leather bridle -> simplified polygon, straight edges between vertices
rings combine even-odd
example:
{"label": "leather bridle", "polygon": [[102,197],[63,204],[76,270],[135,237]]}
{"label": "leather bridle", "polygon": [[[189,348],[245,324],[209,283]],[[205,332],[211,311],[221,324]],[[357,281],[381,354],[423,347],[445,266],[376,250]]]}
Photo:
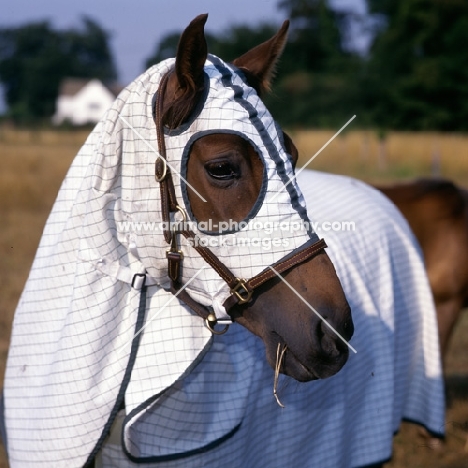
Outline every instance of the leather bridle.
{"label": "leather bridle", "polygon": [[[227,314],[236,305],[250,302],[255,290],[266,282],[302,263],[322,251],[327,245],[323,239],[306,245],[303,249],[288,255],[248,280],[236,277],[218,258],[213,252],[201,244],[198,237],[187,225],[185,212],[177,202],[171,171],[166,162],[166,150],[162,120],[163,99],[169,78],[170,72],[162,78],[156,97],[155,108],[155,122],[157,135],[159,155],[155,162],[155,179],[160,184],[162,219],[164,227],[164,236],[169,248],[166,253],[168,261],[168,275],[171,281],[171,291],[189,307],[205,320],[207,326],[213,334],[222,334],[226,332],[229,325],[219,331],[214,328],[218,321],[212,309],[199,303],[193,299],[183,287],[181,280],[181,269],[183,258],[183,252],[178,248],[177,237],[178,233],[190,240],[192,245],[200,255],[218,274],[227,283],[231,293],[223,304]],[[183,217],[182,228],[175,228],[175,223],[171,223],[170,214],[180,212]]]}

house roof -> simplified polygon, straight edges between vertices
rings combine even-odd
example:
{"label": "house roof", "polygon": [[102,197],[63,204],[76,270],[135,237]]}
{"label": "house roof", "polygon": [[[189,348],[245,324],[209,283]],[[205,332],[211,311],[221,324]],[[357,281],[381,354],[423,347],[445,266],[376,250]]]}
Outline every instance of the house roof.
{"label": "house roof", "polygon": [[[59,96],[74,96],[93,79],[71,78],[65,78],[62,82],[59,88]],[[108,86],[103,85],[115,96],[117,96],[123,88],[121,85],[113,84]]]}

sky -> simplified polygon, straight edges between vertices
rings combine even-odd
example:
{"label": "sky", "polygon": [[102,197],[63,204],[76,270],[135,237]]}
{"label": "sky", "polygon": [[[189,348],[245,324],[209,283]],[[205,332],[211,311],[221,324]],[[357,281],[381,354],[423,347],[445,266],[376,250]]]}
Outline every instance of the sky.
{"label": "sky", "polygon": [[[117,67],[120,85],[126,85],[144,71],[145,60],[152,54],[160,40],[170,32],[183,30],[195,16],[201,13],[209,13],[206,30],[218,33],[234,24],[244,24],[255,25],[262,21],[275,22],[279,25],[286,18],[277,8],[278,0],[135,0],[81,0],[72,2],[61,0],[16,0],[3,3],[0,16],[0,27],[15,27],[30,22],[48,19],[56,29],[79,27],[81,15],[86,15],[97,21],[111,36],[110,42]],[[334,0],[333,4],[350,7],[359,12],[364,12],[364,0]],[[0,96],[0,110],[2,110],[2,101]]]}

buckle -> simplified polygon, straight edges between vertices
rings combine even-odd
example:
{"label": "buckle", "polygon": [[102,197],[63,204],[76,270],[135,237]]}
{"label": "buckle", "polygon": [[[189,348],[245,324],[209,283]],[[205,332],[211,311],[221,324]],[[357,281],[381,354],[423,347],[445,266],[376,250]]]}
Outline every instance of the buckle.
{"label": "buckle", "polygon": [[[167,172],[167,165],[166,161],[161,155],[157,154],[157,158],[155,162],[155,180],[160,183],[166,178]],[[159,165],[161,161],[163,165],[163,171],[160,177],[158,174],[158,163]]]}
{"label": "buckle", "polygon": [[235,277],[237,278],[234,279],[238,282],[231,288],[231,293],[235,295],[237,297],[238,301],[239,304],[243,304],[249,302],[252,296],[253,292],[252,290],[249,291],[246,285],[247,280],[240,278]]}
{"label": "buckle", "polygon": [[183,258],[183,253],[179,248],[179,246],[177,240],[177,234],[176,227],[177,226],[173,225],[172,232],[171,240],[169,249],[166,250],[166,257],[171,259],[171,255],[173,260],[178,258],[180,260],[184,259]]}
{"label": "buckle", "polygon": [[168,260],[175,261],[179,261],[183,260],[184,256],[183,252],[180,250],[175,250],[167,249],[166,252],[166,257]]}
{"label": "buckle", "polygon": [[226,333],[229,328],[230,325],[228,324],[222,329],[217,331],[214,327],[218,322],[217,318],[216,318],[215,314],[212,313],[211,312],[205,320],[205,324],[212,334],[217,335],[222,335]]}

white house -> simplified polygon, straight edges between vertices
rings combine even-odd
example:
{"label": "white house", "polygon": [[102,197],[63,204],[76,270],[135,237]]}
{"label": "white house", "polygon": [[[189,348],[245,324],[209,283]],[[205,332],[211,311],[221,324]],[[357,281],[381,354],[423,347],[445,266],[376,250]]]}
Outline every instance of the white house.
{"label": "white house", "polygon": [[63,81],[60,87],[57,102],[56,113],[52,118],[52,122],[57,125],[67,120],[74,125],[83,125],[89,123],[97,123],[114,101],[118,90],[112,90],[104,86],[100,80],[96,79],[87,80],[83,79],[70,78]]}

